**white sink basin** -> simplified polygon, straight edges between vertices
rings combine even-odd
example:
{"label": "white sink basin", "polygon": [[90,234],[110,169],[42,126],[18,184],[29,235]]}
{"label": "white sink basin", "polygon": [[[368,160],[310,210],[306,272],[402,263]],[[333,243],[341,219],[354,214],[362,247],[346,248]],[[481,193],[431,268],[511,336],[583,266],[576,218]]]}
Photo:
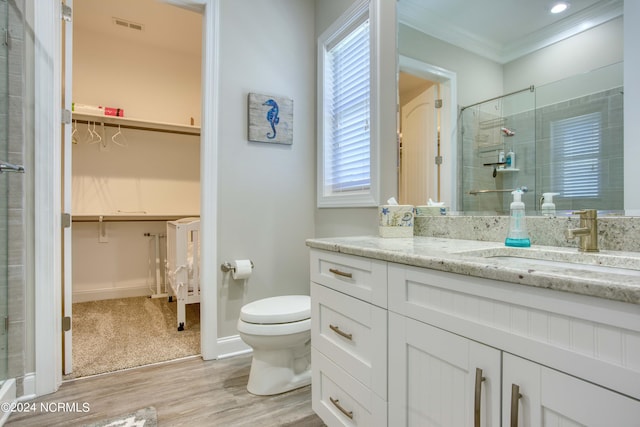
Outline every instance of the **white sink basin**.
{"label": "white sink basin", "polygon": [[503,247],[459,252],[459,254],[490,259],[505,265],[516,265],[528,268],[538,268],[543,265],[556,268],[595,272],[640,277],[640,256],[633,256],[636,254],[591,253],[578,252],[574,249],[552,248],[522,248]]}

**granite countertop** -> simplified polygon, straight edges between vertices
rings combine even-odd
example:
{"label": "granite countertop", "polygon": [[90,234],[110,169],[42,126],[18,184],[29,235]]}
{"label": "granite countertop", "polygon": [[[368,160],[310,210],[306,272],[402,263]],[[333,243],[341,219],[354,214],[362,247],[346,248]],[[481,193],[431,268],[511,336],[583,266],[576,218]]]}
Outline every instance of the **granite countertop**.
{"label": "granite countertop", "polygon": [[[308,247],[336,252],[465,275],[563,291],[640,305],[640,252],[602,251],[596,254],[579,253],[577,249],[534,245],[530,248],[506,248],[503,243],[428,237],[396,238],[382,238],[375,236],[356,236],[351,237],[307,239],[306,243]],[[578,261],[592,265],[575,264],[575,268],[566,263]],[[605,266],[619,267],[625,270],[609,269]],[[519,257],[506,260],[500,256]],[[553,261],[564,261],[560,266]]]}

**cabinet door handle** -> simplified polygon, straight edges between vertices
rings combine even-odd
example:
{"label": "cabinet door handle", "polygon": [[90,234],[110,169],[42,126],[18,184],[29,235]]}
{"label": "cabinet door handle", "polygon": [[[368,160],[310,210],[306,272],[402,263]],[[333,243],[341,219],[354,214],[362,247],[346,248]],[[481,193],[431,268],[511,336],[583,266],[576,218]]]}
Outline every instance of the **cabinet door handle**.
{"label": "cabinet door handle", "polygon": [[332,330],[339,335],[349,340],[352,340],[352,334],[346,333],[340,330],[339,327],[331,324],[329,326],[331,330]]}
{"label": "cabinet door handle", "polygon": [[475,385],[474,413],[474,427],[481,427],[481,390],[482,382],[486,379],[483,375],[483,370],[480,368],[476,368]]}
{"label": "cabinet door handle", "polygon": [[522,396],[519,391],[519,386],[515,384],[512,384],[511,398],[511,402],[510,427],[518,427],[518,420],[519,400]]}
{"label": "cabinet door handle", "polygon": [[350,273],[344,272],[334,268],[330,268],[329,271],[334,274],[344,277],[348,278],[352,278],[352,273]]}
{"label": "cabinet door handle", "polygon": [[339,400],[331,397],[329,397],[331,402],[335,406],[346,416],[350,419],[353,419],[353,413],[352,411],[348,411],[340,405]]}

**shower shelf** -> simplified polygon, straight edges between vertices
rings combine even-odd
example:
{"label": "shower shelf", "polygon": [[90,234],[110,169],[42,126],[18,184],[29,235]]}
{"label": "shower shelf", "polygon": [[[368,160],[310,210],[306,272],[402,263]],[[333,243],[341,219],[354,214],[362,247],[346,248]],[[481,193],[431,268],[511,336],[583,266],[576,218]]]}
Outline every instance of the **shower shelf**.
{"label": "shower shelf", "polygon": [[77,113],[73,113],[73,120],[78,123],[85,124],[91,123],[102,124],[109,127],[120,127],[126,129],[130,129],[152,131],[170,133],[189,135],[200,135],[200,127],[180,124],[150,121],[123,117],[87,114]]}

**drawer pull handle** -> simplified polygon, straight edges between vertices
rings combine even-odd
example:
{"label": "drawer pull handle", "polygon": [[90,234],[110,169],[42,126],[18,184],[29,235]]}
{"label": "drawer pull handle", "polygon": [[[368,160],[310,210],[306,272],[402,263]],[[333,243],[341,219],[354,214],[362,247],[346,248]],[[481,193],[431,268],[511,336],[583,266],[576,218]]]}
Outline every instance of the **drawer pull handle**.
{"label": "drawer pull handle", "polygon": [[329,397],[334,406],[335,406],[346,416],[350,419],[353,419],[353,413],[352,411],[348,411],[341,406],[338,399],[335,399],[331,397]]}
{"label": "drawer pull handle", "polygon": [[476,368],[475,385],[474,415],[474,427],[481,427],[481,390],[482,382],[486,379],[483,375],[483,370],[480,368]]}
{"label": "drawer pull handle", "polygon": [[339,335],[349,340],[352,340],[352,334],[346,333],[340,330],[339,327],[331,324],[329,326],[331,330],[332,330]]}
{"label": "drawer pull handle", "polygon": [[352,278],[352,273],[350,273],[344,272],[334,268],[330,268],[329,271],[334,274],[344,277],[348,278]]}
{"label": "drawer pull handle", "polygon": [[519,386],[515,384],[512,384],[511,399],[511,403],[510,426],[513,427],[517,427],[518,425],[519,400],[522,396],[519,391]]}

